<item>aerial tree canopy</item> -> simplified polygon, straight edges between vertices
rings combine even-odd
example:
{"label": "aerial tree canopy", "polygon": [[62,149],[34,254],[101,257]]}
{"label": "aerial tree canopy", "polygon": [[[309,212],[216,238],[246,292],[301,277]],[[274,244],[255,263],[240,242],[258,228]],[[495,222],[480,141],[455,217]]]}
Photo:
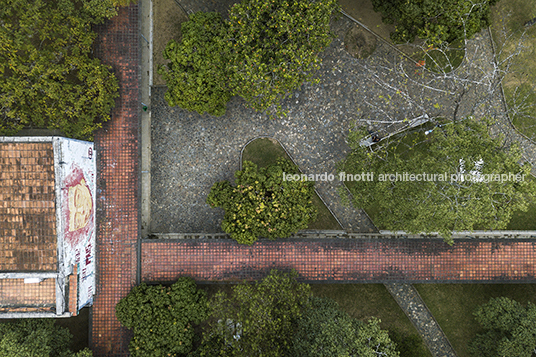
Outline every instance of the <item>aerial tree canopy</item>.
{"label": "aerial tree canopy", "polygon": [[314,193],[314,181],[289,180],[285,178],[290,174],[298,174],[299,172],[296,166],[288,160],[279,159],[277,164],[263,168],[259,168],[254,163],[245,161],[242,170],[235,172],[235,185],[227,181],[218,182],[214,184],[207,198],[207,203],[214,207],[222,207],[225,211],[222,229],[238,242],[244,244],[252,244],[260,237],[272,239],[288,237],[299,230],[305,229],[310,221],[316,219],[317,211],[312,201]]}
{"label": "aerial tree canopy", "polygon": [[134,335],[129,345],[129,350],[132,356],[144,357],[149,356],[155,357],[180,356],[187,354],[193,350],[194,330],[194,325],[203,322],[208,316],[209,311],[205,291],[197,289],[195,282],[191,278],[181,277],[173,285],[166,287],[161,285],[155,286],[150,286],[143,283],[133,288],[131,292],[116,305],[116,315],[120,323],[127,328],[133,330]]}
{"label": "aerial tree canopy", "polygon": [[226,28],[220,14],[199,12],[194,14],[185,22],[181,26],[182,37],[180,42],[171,39],[164,52],[164,58],[171,61],[168,64],[159,68],[158,73],[162,75],[168,86],[168,90],[164,96],[170,106],[177,106],[190,111],[195,111],[200,114],[207,113],[218,116],[224,114],[231,94],[227,87],[228,80],[225,47],[222,43],[226,37]]}
{"label": "aerial tree canopy", "polygon": [[53,319],[20,319],[14,322],[0,322],[0,355],[3,357],[92,357],[92,352],[87,348],[76,353],[72,352],[69,348],[72,336],[68,329],[55,325]]}
{"label": "aerial tree canopy", "polygon": [[[376,225],[384,229],[396,231],[401,230],[413,233],[423,233],[440,232],[449,243],[452,231],[480,229],[504,229],[515,210],[525,210],[536,194],[535,182],[530,179],[530,164],[520,165],[521,153],[517,146],[504,147],[501,138],[491,138],[485,123],[470,118],[434,127],[431,132],[415,131],[405,132],[370,146],[360,146],[360,140],[366,133],[352,132],[348,140],[352,150],[339,166],[339,171],[354,175],[369,172],[374,172],[374,180],[358,180],[346,183],[352,193],[354,204],[369,211]],[[411,181],[409,174],[414,175]]]}
{"label": "aerial tree canopy", "polygon": [[474,314],[476,319],[486,332],[482,334],[478,334],[469,344],[469,350],[471,354],[476,357],[500,357],[504,356],[515,357],[532,357],[536,351],[536,305],[529,302],[525,307],[518,302],[505,297],[493,298],[487,303],[479,307]]}
{"label": "aerial tree canopy", "polygon": [[436,45],[446,42],[450,43],[456,40],[462,40],[470,38],[488,25],[490,21],[490,7],[499,0],[479,0],[475,1],[457,0],[408,0],[404,1],[394,0],[372,0],[374,10],[382,14],[384,22],[395,25],[395,31],[391,33],[391,39],[397,43],[413,42],[416,36],[422,39],[427,40]]}
{"label": "aerial tree canopy", "polygon": [[298,322],[298,327],[294,339],[294,357],[321,357],[344,356],[348,357],[375,356],[396,357],[400,355],[396,350],[396,346],[389,337],[388,331],[380,329],[379,320],[373,318],[366,323],[351,317],[345,312],[341,310],[336,302],[330,299],[313,297],[310,304]]}
{"label": "aerial tree canopy", "polygon": [[220,291],[211,301],[212,315],[208,329],[204,334],[202,346],[198,352],[201,357],[239,357],[243,356],[256,357],[272,357],[293,356],[292,351],[293,336],[297,321],[308,303],[311,292],[309,285],[297,283],[297,273],[285,273],[273,270],[266,278],[253,284],[244,283],[233,286],[231,295]]}
{"label": "aerial tree canopy", "polygon": [[69,137],[90,139],[94,130],[100,127],[102,123],[110,118],[110,112],[118,93],[118,84],[109,67],[101,64],[99,60],[91,57],[92,45],[96,35],[91,29],[92,25],[101,22],[117,13],[113,1],[76,0],[47,1],[43,0],[0,0],[0,20],[3,24],[0,28],[0,134],[13,134],[25,127],[59,129]]}
{"label": "aerial tree canopy", "polygon": [[298,88],[306,81],[310,80],[315,70],[319,68],[320,62],[318,54],[331,43],[330,24],[331,15],[337,8],[337,2],[333,0],[312,1],[308,0],[245,0],[230,9],[229,27],[230,67],[232,73],[230,85],[234,94],[243,97],[250,106],[258,111],[264,111],[274,106],[277,113],[281,113],[281,102],[289,92]]}
{"label": "aerial tree canopy", "polygon": [[293,90],[297,89],[306,81],[311,80],[315,70],[319,68],[320,62],[319,53],[331,43],[330,24],[331,15],[338,6],[335,0],[320,1],[300,0],[245,0],[232,6],[228,20],[224,22],[218,14],[194,14],[182,27],[182,37],[180,42],[171,40],[164,52],[164,58],[172,61],[159,70],[169,87],[165,98],[170,106],[177,105],[185,109],[217,115],[222,115],[225,110],[225,105],[232,95],[238,95],[244,98],[249,106],[258,111],[268,111],[270,115],[283,113],[281,105],[283,99]]}

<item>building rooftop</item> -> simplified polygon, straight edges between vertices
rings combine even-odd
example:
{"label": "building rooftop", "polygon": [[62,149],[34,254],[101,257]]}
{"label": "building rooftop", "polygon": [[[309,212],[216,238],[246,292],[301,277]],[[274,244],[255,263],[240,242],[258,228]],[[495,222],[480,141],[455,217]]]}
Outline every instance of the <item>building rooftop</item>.
{"label": "building rooftop", "polygon": [[57,245],[55,199],[54,158],[53,142],[25,143],[0,143],[0,272],[57,271]]}

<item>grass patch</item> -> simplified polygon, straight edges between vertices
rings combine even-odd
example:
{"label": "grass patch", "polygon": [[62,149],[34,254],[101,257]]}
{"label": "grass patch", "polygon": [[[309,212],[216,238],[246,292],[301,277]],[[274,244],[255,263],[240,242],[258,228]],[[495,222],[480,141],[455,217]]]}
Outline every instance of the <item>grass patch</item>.
{"label": "grass patch", "polygon": [[[292,161],[283,148],[277,141],[267,138],[261,138],[253,141],[248,144],[243,151],[242,157],[242,161],[250,161],[261,167],[266,167],[276,163],[279,158],[284,158],[292,162]],[[342,228],[322,201],[315,191],[313,198],[313,203],[317,209],[318,213],[316,221],[309,222],[308,229],[315,230],[342,230]]]}
{"label": "grass patch", "polygon": [[422,60],[424,60],[426,64],[426,68],[437,73],[448,73],[454,70],[460,66],[465,55],[465,47],[462,41],[459,40],[442,49],[432,49],[424,53]]}
{"label": "grass patch", "polygon": [[362,320],[366,320],[373,316],[381,319],[381,325],[382,329],[389,330],[392,337],[399,346],[402,340],[406,339],[410,336],[418,336],[419,346],[420,351],[413,350],[411,354],[405,354],[408,357],[432,356],[424,344],[417,331],[410,321],[386,289],[384,285],[380,284],[311,284],[312,291],[315,296],[330,298],[338,302],[342,309],[348,313],[352,317]]}
{"label": "grass patch", "polygon": [[452,344],[459,357],[470,357],[466,347],[470,340],[483,331],[473,317],[473,312],[478,306],[487,302],[493,297],[505,296],[518,301],[523,304],[529,302],[536,303],[536,284],[416,284],[415,286],[425,302]]}
{"label": "grass patch", "polygon": [[[503,79],[503,87],[508,105],[512,107],[517,101],[519,105],[519,99],[526,97],[527,108],[512,118],[514,125],[523,133],[536,141],[536,63],[534,59],[536,55],[536,24],[526,29],[523,25],[536,16],[536,8],[533,0],[509,0],[507,1],[499,1],[492,9],[492,23],[491,28],[494,40],[499,48],[504,47],[503,59],[513,52],[524,30],[527,31],[522,42],[525,48],[521,54],[517,56],[511,68],[511,72]],[[506,39],[502,32],[503,28],[514,35]],[[518,96],[513,95],[518,87]]]}

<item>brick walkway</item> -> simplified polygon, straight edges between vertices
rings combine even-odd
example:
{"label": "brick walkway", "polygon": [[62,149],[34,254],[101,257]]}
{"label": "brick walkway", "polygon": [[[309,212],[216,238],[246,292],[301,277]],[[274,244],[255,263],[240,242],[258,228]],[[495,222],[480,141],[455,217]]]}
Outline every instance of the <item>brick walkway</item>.
{"label": "brick walkway", "polygon": [[95,356],[118,356],[127,355],[130,336],[129,331],[121,327],[115,317],[114,308],[119,299],[127,294],[136,282],[136,277],[138,226],[138,126],[140,105],[139,96],[139,55],[138,6],[134,5],[127,8],[121,8],[118,15],[97,29],[99,35],[97,39],[96,54],[104,63],[112,66],[120,84],[120,97],[112,114],[112,120],[96,133],[95,142],[98,158],[98,166],[97,227],[97,285],[96,298],[92,309],[90,343]]}
{"label": "brick walkway", "polygon": [[252,246],[239,245],[231,241],[173,241],[143,241],[142,246],[141,268],[142,282],[165,282],[174,281],[181,276],[189,276],[200,282],[257,279],[264,277],[270,269],[276,268],[281,270],[296,269],[301,280],[307,282],[386,282],[393,281],[416,282],[536,282],[536,241],[457,241],[452,248],[439,240],[391,240],[323,240],[271,242],[258,242]]}

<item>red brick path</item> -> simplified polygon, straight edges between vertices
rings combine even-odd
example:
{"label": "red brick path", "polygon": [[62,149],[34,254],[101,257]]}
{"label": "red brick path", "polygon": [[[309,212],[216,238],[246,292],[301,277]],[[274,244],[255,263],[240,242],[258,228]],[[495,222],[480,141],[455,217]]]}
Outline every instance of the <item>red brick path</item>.
{"label": "red brick path", "polygon": [[497,282],[501,281],[516,282],[534,282],[536,278],[536,241],[458,241],[451,247],[439,240],[362,240],[258,242],[252,246],[239,245],[231,241],[187,242],[143,241],[142,246],[142,264],[141,268],[142,282],[161,282],[174,281],[180,276],[189,276],[198,281],[229,281],[261,278],[271,269],[296,269],[302,281],[319,282],[382,282],[394,281],[417,282]]}
{"label": "red brick path", "polygon": [[112,114],[112,120],[96,133],[95,142],[97,153],[98,178],[97,211],[97,287],[96,296],[92,310],[90,340],[95,356],[117,356],[126,355],[130,338],[129,331],[121,327],[114,314],[115,305],[121,297],[125,296],[136,283],[137,245],[139,220],[138,215],[138,126],[140,109],[139,78],[140,74],[138,6],[133,5],[127,8],[121,8],[118,16],[98,27],[96,54],[105,64],[111,65],[120,82],[120,95]]}

